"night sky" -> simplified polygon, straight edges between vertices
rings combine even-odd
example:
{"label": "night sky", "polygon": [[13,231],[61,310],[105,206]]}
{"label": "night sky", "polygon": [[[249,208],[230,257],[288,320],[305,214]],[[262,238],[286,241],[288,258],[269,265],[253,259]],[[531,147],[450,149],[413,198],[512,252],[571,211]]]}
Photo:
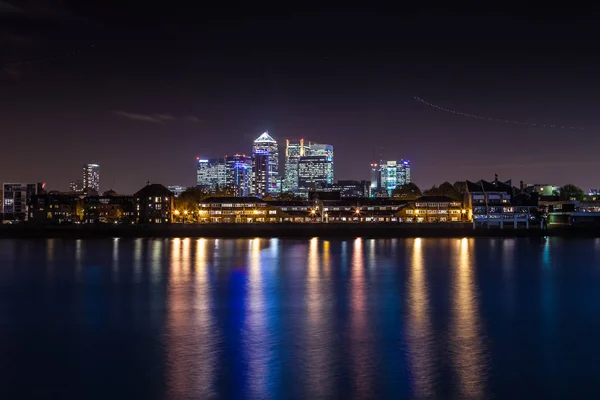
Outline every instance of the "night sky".
{"label": "night sky", "polygon": [[[101,163],[101,189],[132,193],[149,181],[169,185],[194,185],[196,157],[219,157],[234,153],[250,153],[253,139],[266,129],[282,145],[288,137],[334,144],[336,179],[369,179],[369,163],[383,155],[384,159],[409,159],[413,165],[413,181],[424,189],[442,181],[493,179],[494,174],[517,183],[577,184],[585,189],[600,187],[598,178],[600,133],[599,58],[597,54],[598,14],[591,10],[527,10],[454,10],[442,8],[310,9],[306,3],[282,3],[280,8],[242,7],[229,2],[231,9],[191,8],[187,2],[105,1],[46,1],[0,0],[0,182],[46,181],[52,189],[67,189],[69,181],[80,178],[83,162]],[[573,126],[581,129],[544,128],[468,117],[435,109],[413,99],[417,96],[448,109],[480,116],[540,124]]]}

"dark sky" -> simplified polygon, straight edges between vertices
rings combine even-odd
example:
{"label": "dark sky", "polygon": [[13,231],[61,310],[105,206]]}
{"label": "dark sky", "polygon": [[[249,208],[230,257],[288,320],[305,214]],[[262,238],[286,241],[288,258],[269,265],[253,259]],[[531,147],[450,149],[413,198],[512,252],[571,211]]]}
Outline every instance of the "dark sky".
{"label": "dark sky", "polygon": [[[600,35],[596,10],[471,9],[429,8],[309,8],[308,3],[286,3],[266,9],[229,4],[229,9],[203,8],[188,2],[106,1],[50,1],[0,0],[0,181],[46,181],[51,188],[66,189],[69,181],[80,177],[81,163],[101,163],[101,188],[130,194],[149,181],[170,184],[194,185],[196,156],[215,157],[237,152],[249,154],[253,139],[266,129],[280,142],[299,137],[335,145],[336,179],[369,179],[369,163],[382,152],[385,159],[410,159],[413,165],[413,181],[425,188],[444,181],[490,179],[498,172],[501,179],[552,184],[576,183],[586,189],[600,187],[598,178],[600,133],[599,59],[596,38]],[[576,130],[509,124],[461,116],[432,108],[413,100],[416,95],[442,107],[493,118],[582,127]]]}

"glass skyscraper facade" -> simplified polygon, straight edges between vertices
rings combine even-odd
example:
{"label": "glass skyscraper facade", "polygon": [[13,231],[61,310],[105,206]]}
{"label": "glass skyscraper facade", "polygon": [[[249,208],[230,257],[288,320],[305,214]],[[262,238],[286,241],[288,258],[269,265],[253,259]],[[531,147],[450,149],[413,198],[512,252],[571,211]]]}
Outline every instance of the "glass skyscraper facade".
{"label": "glass skyscraper facade", "polygon": [[372,193],[382,189],[388,192],[388,195],[391,195],[392,191],[398,187],[411,182],[411,169],[410,162],[406,160],[395,161],[383,161],[371,164],[371,189]]}
{"label": "glass skyscraper facade", "polygon": [[308,154],[309,154],[309,147],[305,145],[304,138],[297,142],[290,142],[290,140],[286,140],[285,167],[285,176],[283,182],[282,192],[294,192],[298,190],[298,162],[299,158]]}
{"label": "glass skyscraper facade", "polygon": [[252,160],[245,155],[236,154],[232,156],[225,156],[227,176],[226,178],[228,190],[230,190],[234,196],[247,196],[251,194],[252,180]]}
{"label": "glass skyscraper facade", "polygon": [[85,164],[83,167],[83,177],[82,181],[83,185],[83,190],[85,193],[96,192],[100,191],[99,183],[100,179],[100,166],[97,164]]}
{"label": "glass skyscraper facade", "polygon": [[227,185],[227,175],[225,158],[217,158],[203,159],[197,158],[197,186],[209,192],[214,192],[219,189],[225,189]]}
{"label": "glass skyscraper facade", "polygon": [[320,189],[333,184],[333,177],[331,173],[332,169],[332,160],[329,156],[322,155],[301,156],[298,161],[298,189],[301,191],[305,191],[313,189]]}
{"label": "glass skyscraper facade", "polygon": [[278,194],[281,190],[281,182],[279,178],[279,153],[277,143],[266,131],[253,142],[252,165],[252,193],[259,196],[264,196],[268,194]]}
{"label": "glass skyscraper facade", "polygon": [[304,191],[311,188],[321,188],[334,183],[334,154],[332,145],[315,143],[309,142],[307,146],[303,139],[298,142],[294,142],[286,141],[286,163],[284,185],[284,190],[289,192]]}

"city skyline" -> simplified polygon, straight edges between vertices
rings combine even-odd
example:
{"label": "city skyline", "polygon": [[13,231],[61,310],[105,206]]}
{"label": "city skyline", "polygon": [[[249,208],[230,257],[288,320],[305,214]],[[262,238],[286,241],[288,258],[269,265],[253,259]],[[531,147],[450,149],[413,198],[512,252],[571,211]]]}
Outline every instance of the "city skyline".
{"label": "city skyline", "polygon": [[[497,14],[459,10],[449,6],[434,10],[420,5],[408,5],[401,14],[385,13],[369,6],[276,12],[254,5],[237,9],[189,7],[175,1],[172,12],[148,3],[141,11],[132,1],[120,2],[118,14],[96,0],[76,4],[50,0],[43,14],[28,2],[4,1],[14,7],[0,9],[0,54],[0,121],[6,154],[0,161],[0,182],[47,182],[50,187],[65,191],[79,166],[93,159],[102,165],[102,188],[130,194],[147,181],[190,186],[194,184],[193,161],[198,154],[231,154],[232,143],[250,143],[265,128],[281,141],[287,137],[306,137],[336,146],[336,179],[369,179],[367,165],[377,160],[404,157],[419,166],[410,180],[425,188],[441,182],[498,175],[528,182],[573,183],[586,189],[600,186],[594,172],[600,164],[594,152],[598,145],[596,79],[599,62],[589,54],[597,24],[586,10],[519,10]],[[552,126],[583,126],[583,130],[563,130]]]}

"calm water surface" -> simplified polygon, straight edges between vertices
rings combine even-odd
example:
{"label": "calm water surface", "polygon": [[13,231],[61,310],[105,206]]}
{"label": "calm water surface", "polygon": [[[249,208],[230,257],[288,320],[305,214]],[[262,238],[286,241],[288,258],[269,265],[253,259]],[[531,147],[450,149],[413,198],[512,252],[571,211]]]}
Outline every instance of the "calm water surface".
{"label": "calm water surface", "polygon": [[396,399],[531,399],[600,398],[600,240],[530,239],[287,240],[269,239],[43,240],[0,240],[0,399],[199,399],[222,398],[277,399],[375,398]]}

